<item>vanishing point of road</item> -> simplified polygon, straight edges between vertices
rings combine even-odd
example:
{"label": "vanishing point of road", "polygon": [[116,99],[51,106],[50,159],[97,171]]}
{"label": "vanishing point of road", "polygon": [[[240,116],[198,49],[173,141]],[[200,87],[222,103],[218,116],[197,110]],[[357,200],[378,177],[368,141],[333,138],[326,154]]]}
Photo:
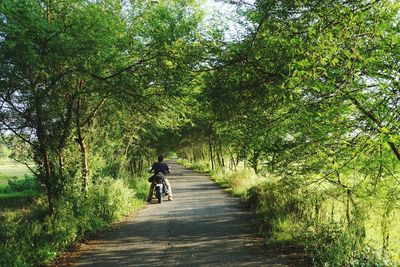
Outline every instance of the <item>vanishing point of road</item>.
{"label": "vanishing point of road", "polygon": [[121,222],[110,231],[86,243],[80,251],[72,253],[60,266],[94,266],[98,267],[131,266],[298,266],[293,261],[273,253],[266,253],[260,248],[258,240],[255,236],[250,213],[244,209],[238,200],[228,195],[206,176],[184,168],[172,162],[170,165],[172,174],[168,177],[173,189],[173,201],[166,201],[160,204],[156,204],[156,199],[144,209]]}

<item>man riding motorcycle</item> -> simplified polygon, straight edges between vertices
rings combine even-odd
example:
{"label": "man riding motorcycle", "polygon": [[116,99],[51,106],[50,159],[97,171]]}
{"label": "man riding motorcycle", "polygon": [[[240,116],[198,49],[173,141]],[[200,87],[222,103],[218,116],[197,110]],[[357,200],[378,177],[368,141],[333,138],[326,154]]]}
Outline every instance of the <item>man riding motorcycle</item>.
{"label": "man riding motorcycle", "polygon": [[[169,201],[172,201],[172,189],[170,184],[168,180],[165,175],[170,172],[169,166],[165,163],[163,162],[164,158],[164,157],[160,155],[158,158],[158,162],[154,162],[149,172],[153,172],[155,174],[150,178],[154,178],[157,174],[161,172],[164,176],[164,180],[167,187],[169,191],[168,198]],[[156,184],[152,182],[150,188],[148,196],[148,202],[150,202],[152,198],[153,192],[155,185]]]}

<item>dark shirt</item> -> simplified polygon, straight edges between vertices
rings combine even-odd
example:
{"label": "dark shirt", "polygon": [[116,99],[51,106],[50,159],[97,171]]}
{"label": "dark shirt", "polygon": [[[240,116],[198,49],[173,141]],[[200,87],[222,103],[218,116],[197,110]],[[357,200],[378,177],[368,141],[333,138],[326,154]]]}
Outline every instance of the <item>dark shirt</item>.
{"label": "dark shirt", "polygon": [[154,162],[150,171],[154,171],[155,175],[156,174],[160,172],[164,173],[162,174],[170,173],[169,167],[166,163],[160,162],[162,163],[158,162]]}

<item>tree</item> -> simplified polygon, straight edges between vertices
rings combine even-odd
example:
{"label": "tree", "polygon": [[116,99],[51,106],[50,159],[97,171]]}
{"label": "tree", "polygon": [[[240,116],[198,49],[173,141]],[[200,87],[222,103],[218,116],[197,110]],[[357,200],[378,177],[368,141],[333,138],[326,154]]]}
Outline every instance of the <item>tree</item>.
{"label": "tree", "polygon": [[[0,84],[1,112],[0,118],[2,130],[10,131],[22,141],[30,144],[35,152],[34,160],[37,164],[38,178],[46,188],[50,214],[53,210],[55,201],[74,180],[73,176],[77,173],[75,163],[80,161],[82,191],[87,192],[90,185],[89,158],[91,148],[86,139],[90,132],[105,126],[96,122],[99,111],[107,106],[109,112],[119,112],[118,108],[128,108],[140,117],[135,127],[142,128],[145,120],[163,112],[170,112],[163,107],[158,108],[155,101],[161,106],[180,98],[179,86],[188,81],[185,73],[196,63],[196,27],[199,17],[192,2],[178,1],[172,5],[166,2],[160,2],[154,5],[146,1],[139,3],[133,2],[123,7],[120,1],[93,1],[70,0],[53,2],[45,1],[20,1],[16,3],[10,0],[2,2],[0,6],[1,22],[0,26],[1,40],[0,46],[1,70]],[[126,114],[117,118],[123,129],[130,130],[129,123],[126,119],[132,114]],[[96,142],[93,133],[90,138],[92,142]],[[117,101],[122,101],[125,105],[116,105]],[[112,138],[123,138],[118,134]],[[80,153],[70,153],[76,150]]]}

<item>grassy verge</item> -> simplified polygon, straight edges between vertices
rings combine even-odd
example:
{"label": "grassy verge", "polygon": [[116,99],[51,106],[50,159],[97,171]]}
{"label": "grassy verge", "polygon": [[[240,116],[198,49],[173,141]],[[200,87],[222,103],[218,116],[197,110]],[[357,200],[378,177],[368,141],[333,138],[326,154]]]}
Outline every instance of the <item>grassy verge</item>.
{"label": "grassy verge", "polygon": [[[41,266],[50,263],[71,246],[81,240],[98,232],[109,228],[111,224],[130,214],[134,211],[141,208],[145,203],[143,196],[147,195],[148,189],[147,177],[137,177],[128,182],[121,179],[105,178],[93,186],[86,197],[80,197],[72,191],[65,197],[57,201],[54,214],[49,215],[46,208],[46,198],[39,196],[35,197],[28,209],[18,210],[8,209],[0,214],[0,256],[0,266]],[[17,194],[3,194],[4,198],[11,197],[18,199],[23,199],[24,194],[30,194],[22,192]]]}

